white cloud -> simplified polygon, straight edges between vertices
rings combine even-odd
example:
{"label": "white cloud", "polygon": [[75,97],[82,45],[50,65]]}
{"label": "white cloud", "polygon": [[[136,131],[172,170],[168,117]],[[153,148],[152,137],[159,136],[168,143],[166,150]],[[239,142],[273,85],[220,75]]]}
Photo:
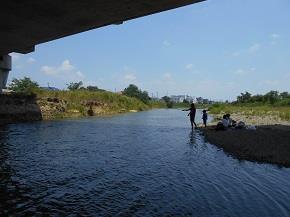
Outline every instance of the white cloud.
{"label": "white cloud", "polygon": [[193,64],[190,63],[186,65],[185,68],[185,69],[190,70],[194,69],[193,68]]}
{"label": "white cloud", "polygon": [[234,74],[236,75],[240,75],[240,76],[248,74],[248,72],[242,69],[239,69],[235,71]]}
{"label": "white cloud", "polygon": [[170,73],[165,73],[163,76],[163,78],[167,81],[171,81],[172,79],[172,77]]}
{"label": "white cloud", "polygon": [[280,38],[280,35],[276,33],[272,33],[274,34],[271,34],[271,38],[274,40],[276,40]]}
{"label": "white cloud", "polygon": [[270,43],[272,45],[276,45],[277,44],[279,39],[280,39],[280,35],[276,33],[271,34],[270,36],[272,40]]}
{"label": "white cloud", "polygon": [[280,82],[277,80],[264,80],[260,82],[261,85],[265,85],[274,86],[278,85]]}
{"label": "white cloud", "polygon": [[163,82],[165,82],[167,84],[171,85],[175,85],[175,82],[173,78],[172,77],[171,73],[166,73],[164,74],[163,75]]}
{"label": "white cloud", "polygon": [[69,60],[64,60],[61,65],[59,69],[61,71],[71,71],[75,69],[76,68],[72,65],[71,65]]}
{"label": "white cloud", "polygon": [[83,73],[81,71],[77,71],[76,74],[78,76],[81,78],[84,78],[85,77]]}
{"label": "white cloud", "polygon": [[240,56],[240,52],[236,52],[232,53],[232,56],[236,57]]}
{"label": "white cloud", "polygon": [[262,46],[258,43],[257,43],[253,45],[248,49],[249,54],[250,53],[255,53],[259,51],[261,47]]}
{"label": "white cloud", "polygon": [[122,84],[126,84],[127,85],[129,83],[133,83],[137,85],[138,84],[140,85],[137,80],[136,72],[137,74],[136,70],[131,68],[132,67],[124,66],[122,72],[120,73],[118,73],[114,76],[112,77],[116,77],[114,79],[122,81]]}
{"label": "white cloud", "polygon": [[42,72],[47,75],[53,75],[58,73],[58,69],[57,71],[54,67],[46,66],[42,66],[41,68],[41,72]]}
{"label": "white cloud", "polygon": [[40,71],[46,75],[56,77],[69,82],[74,81],[78,81],[85,78],[84,74],[81,71],[77,70],[76,69],[70,62],[69,60],[64,60],[61,64],[60,66],[55,66],[57,67],[52,66],[48,66],[46,65],[41,67]]}
{"label": "white cloud", "polygon": [[27,59],[27,63],[30,64],[37,62],[36,61],[34,58],[30,57]]}
{"label": "white cloud", "polygon": [[124,77],[125,80],[129,82],[132,82],[137,80],[136,76],[132,73],[128,73],[130,74],[126,74]]}
{"label": "white cloud", "polygon": [[253,67],[247,70],[243,69],[239,69],[234,72],[235,75],[243,76],[246,75],[253,73],[257,70],[255,69],[257,68]]}
{"label": "white cloud", "polygon": [[164,40],[163,43],[163,45],[167,47],[171,45],[171,44],[168,40]]}

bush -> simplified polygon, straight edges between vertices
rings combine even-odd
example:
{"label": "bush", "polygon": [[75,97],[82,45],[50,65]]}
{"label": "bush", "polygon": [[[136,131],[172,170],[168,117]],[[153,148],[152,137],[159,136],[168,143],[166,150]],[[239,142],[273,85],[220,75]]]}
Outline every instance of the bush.
{"label": "bush", "polygon": [[33,81],[28,77],[24,77],[23,79],[17,79],[15,78],[11,80],[13,81],[9,84],[8,89],[13,91],[17,93],[32,94],[38,90],[39,88],[39,84],[37,82]]}
{"label": "bush", "polygon": [[83,82],[81,81],[77,82],[72,82],[68,84],[67,85],[68,90],[73,91],[74,90],[78,90],[82,88]]}

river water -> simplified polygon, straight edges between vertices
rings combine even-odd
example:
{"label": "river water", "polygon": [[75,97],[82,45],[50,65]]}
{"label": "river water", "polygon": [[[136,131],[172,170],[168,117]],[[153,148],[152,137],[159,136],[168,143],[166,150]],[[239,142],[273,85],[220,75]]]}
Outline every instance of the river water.
{"label": "river water", "polygon": [[[221,150],[206,142],[199,131],[191,131],[187,113],[176,110],[154,110],[146,112],[134,113],[110,117],[40,122],[10,125],[0,129],[0,216],[167,216],[202,216],[230,217],[267,216],[271,217],[290,216],[290,170],[266,164],[260,164],[244,161],[239,161],[227,155]],[[199,111],[197,119],[201,120]]]}

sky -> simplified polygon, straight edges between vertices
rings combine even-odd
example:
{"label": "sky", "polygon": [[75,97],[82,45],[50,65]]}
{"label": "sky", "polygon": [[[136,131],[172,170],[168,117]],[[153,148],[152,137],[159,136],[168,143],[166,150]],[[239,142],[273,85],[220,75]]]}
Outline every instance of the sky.
{"label": "sky", "polygon": [[10,74],[9,81],[13,78],[22,78],[26,75],[43,86],[51,86],[63,89],[71,82],[83,81],[85,86],[92,85],[111,91],[120,91],[132,83],[154,96],[175,95],[187,94],[196,97],[200,96],[214,100],[233,100],[242,92],[248,91],[254,94],[263,94],[271,90],[286,91],[290,92],[290,0],[208,0],[204,2],[128,21],[121,25],[112,25],[93,30],[56,40],[36,46],[35,52],[24,55],[12,52],[13,68]]}

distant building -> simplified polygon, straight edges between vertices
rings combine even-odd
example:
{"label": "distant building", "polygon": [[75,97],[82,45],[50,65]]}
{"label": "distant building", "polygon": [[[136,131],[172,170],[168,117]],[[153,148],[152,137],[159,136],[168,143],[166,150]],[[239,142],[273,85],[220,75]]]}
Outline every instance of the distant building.
{"label": "distant building", "polygon": [[172,95],[171,97],[170,95],[170,100],[175,103],[181,103],[185,101],[183,100],[185,100],[191,103],[192,102],[194,101],[194,97],[186,95]]}
{"label": "distant building", "polygon": [[197,97],[196,100],[197,103],[200,104],[213,104],[214,102],[214,101],[200,97]]}

